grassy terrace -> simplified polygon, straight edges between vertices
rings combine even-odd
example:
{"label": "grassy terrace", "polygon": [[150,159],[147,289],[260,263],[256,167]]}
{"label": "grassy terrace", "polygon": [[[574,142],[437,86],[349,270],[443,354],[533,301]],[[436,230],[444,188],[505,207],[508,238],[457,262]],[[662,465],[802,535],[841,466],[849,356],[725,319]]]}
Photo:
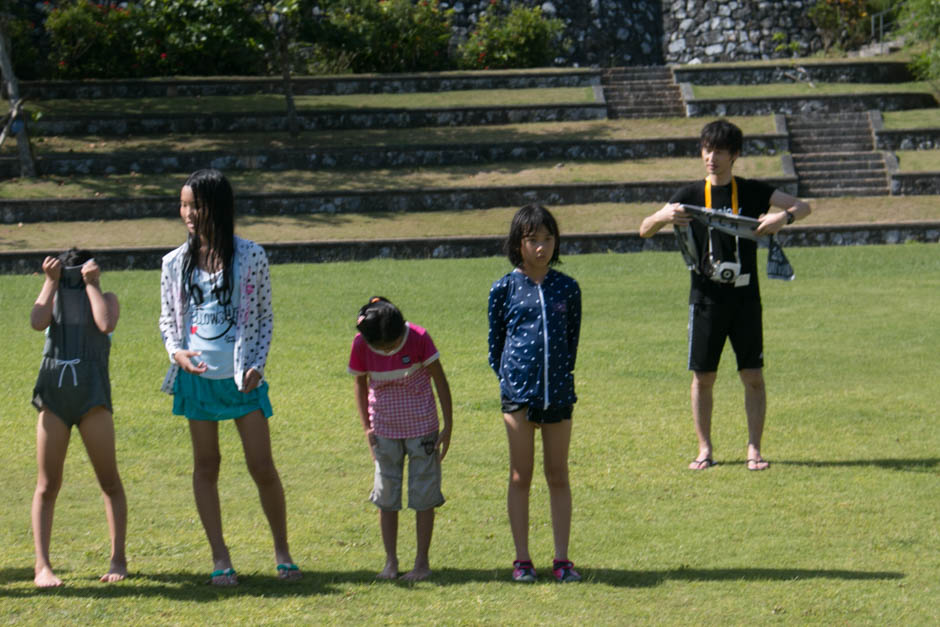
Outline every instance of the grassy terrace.
{"label": "grassy terrace", "polygon": [[[551,141],[607,141],[679,137],[697,137],[703,124],[703,119],[679,117],[617,120],[596,120],[572,122],[545,122],[475,127],[435,127],[411,129],[379,129],[303,132],[294,139],[285,133],[254,133],[189,135],[132,136],[122,138],[89,136],[73,137],[33,137],[35,153],[68,152],[108,153],[123,151],[167,152],[180,151],[217,151],[256,149],[260,150],[320,147],[366,147],[508,143]],[[727,118],[739,126],[746,135],[776,133],[773,116],[740,116]],[[1,151],[15,155],[15,142],[6,142]]]}
{"label": "grassy terrace", "polygon": [[[256,170],[227,172],[237,192],[282,193],[318,190],[369,191],[392,189],[474,187],[619,182],[623,181],[664,180],[687,181],[701,176],[701,163],[696,159],[661,158],[620,161],[547,163],[503,163],[432,168],[269,172]],[[0,198],[63,198],[109,196],[176,195],[184,175],[136,175],[69,177],[47,177],[34,180],[20,179],[0,182]],[[736,171],[743,176],[759,178],[783,176],[779,157],[763,156],[743,159]]]}
{"label": "grassy terrace", "polygon": [[[298,109],[309,110],[362,109],[410,109],[528,105],[587,104],[595,102],[592,87],[571,88],[467,90],[463,91],[396,94],[378,94],[295,96],[295,103]],[[84,100],[52,100],[31,102],[28,107],[29,111],[51,116],[92,115],[114,115],[145,112],[149,114],[181,114],[282,112],[285,106],[284,96],[275,94],[259,94],[244,96],[226,96]]]}
{"label": "grassy terrace", "polygon": [[694,97],[704,99],[736,99],[786,97],[802,97],[848,95],[879,93],[936,93],[929,82],[919,82],[895,83],[827,83],[815,82],[812,87],[807,83],[783,83],[761,84],[758,89],[749,85],[693,85]]}
{"label": "grassy terrace", "polygon": [[[502,236],[517,207],[506,207],[472,211],[398,212],[343,214],[319,214],[295,216],[244,216],[239,218],[237,231],[243,236],[263,243],[278,242],[496,235]],[[176,246],[185,238],[185,232],[177,213],[177,205],[167,202],[167,218],[92,222],[58,222],[17,225],[0,225],[0,251],[62,249],[73,245],[90,248],[101,247],[105,241],[109,247],[140,246]],[[934,196],[904,197],[877,196],[879,197],[815,199],[811,201],[814,211],[804,225],[924,221],[940,221],[940,209]],[[657,203],[611,204],[552,206],[564,233],[634,232],[643,218],[657,208]]]}

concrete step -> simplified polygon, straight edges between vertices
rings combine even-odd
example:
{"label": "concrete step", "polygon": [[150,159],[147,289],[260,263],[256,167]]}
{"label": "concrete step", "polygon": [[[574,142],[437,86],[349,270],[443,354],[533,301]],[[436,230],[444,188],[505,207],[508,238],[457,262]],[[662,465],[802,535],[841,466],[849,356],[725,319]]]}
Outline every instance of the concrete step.
{"label": "concrete step", "polygon": [[686,114],[683,106],[669,107],[636,107],[620,106],[622,107],[610,108],[608,111],[608,118],[613,119],[655,117],[682,117]]}
{"label": "concrete step", "polygon": [[824,150],[828,151],[849,153],[868,150],[872,150],[875,147],[872,141],[843,142],[821,141],[808,142],[802,141],[795,141],[791,139],[790,144],[791,152],[795,154],[808,154],[817,153]]}

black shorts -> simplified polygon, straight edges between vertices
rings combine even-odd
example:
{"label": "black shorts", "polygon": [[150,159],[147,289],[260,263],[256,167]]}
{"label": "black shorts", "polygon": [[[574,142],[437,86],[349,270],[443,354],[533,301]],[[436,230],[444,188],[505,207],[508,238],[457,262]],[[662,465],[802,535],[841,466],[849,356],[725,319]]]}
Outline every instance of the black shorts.
{"label": "black shorts", "polygon": [[745,301],[731,304],[694,304],[689,306],[689,321],[688,336],[689,340],[688,359],[688,370],[700,372],[712,372],[717,370],[726,338],[730,338],[736,357],[738,370],[749,369],[759,369],[763,367],[762,309],[760,301]]}
{"label": "black shorts", "polygon": [[551,424],[571,419],[573,412],[573,405],[555,406],[550,406],[547,408],[536,407],[530,404],[520,403],[516,403],[503,396],[501,399],[501,408],[503,413],[513,413],[525,409],[528,421],[540,424]]}

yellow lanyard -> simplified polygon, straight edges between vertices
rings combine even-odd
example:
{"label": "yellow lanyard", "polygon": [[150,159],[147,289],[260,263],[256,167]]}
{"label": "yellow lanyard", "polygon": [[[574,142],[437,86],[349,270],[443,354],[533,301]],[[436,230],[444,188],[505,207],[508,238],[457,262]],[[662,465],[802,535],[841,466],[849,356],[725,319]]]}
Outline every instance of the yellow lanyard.
{"label": "yellow lanyard", "polygon": [[[732,211],[735,216],[739,213],[738,198],[738,190],[736,180],[733,176],[731,181],[732,191]],[[706,208],[712,208],[711,182],[707,177],[705,180],[705,204]]]}

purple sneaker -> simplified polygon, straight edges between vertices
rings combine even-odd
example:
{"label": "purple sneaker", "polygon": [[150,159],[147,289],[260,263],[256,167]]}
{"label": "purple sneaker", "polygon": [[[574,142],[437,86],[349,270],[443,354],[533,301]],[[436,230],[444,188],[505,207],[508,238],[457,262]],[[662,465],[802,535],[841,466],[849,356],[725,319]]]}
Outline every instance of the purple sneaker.
{"label": "purple sneaker", "polygon": [[581,582],[581,575],[575,570],[572,562],[565,560],[554,560],[553,565],[553,573],[556,580],[561,583]]}
{"label": "purple sneaker", "polygon": [[536,581],[537,575],[532,562],[517,560],[513,562],[514,569],[512,575],[513,580],[516,582],[530,583]]}

